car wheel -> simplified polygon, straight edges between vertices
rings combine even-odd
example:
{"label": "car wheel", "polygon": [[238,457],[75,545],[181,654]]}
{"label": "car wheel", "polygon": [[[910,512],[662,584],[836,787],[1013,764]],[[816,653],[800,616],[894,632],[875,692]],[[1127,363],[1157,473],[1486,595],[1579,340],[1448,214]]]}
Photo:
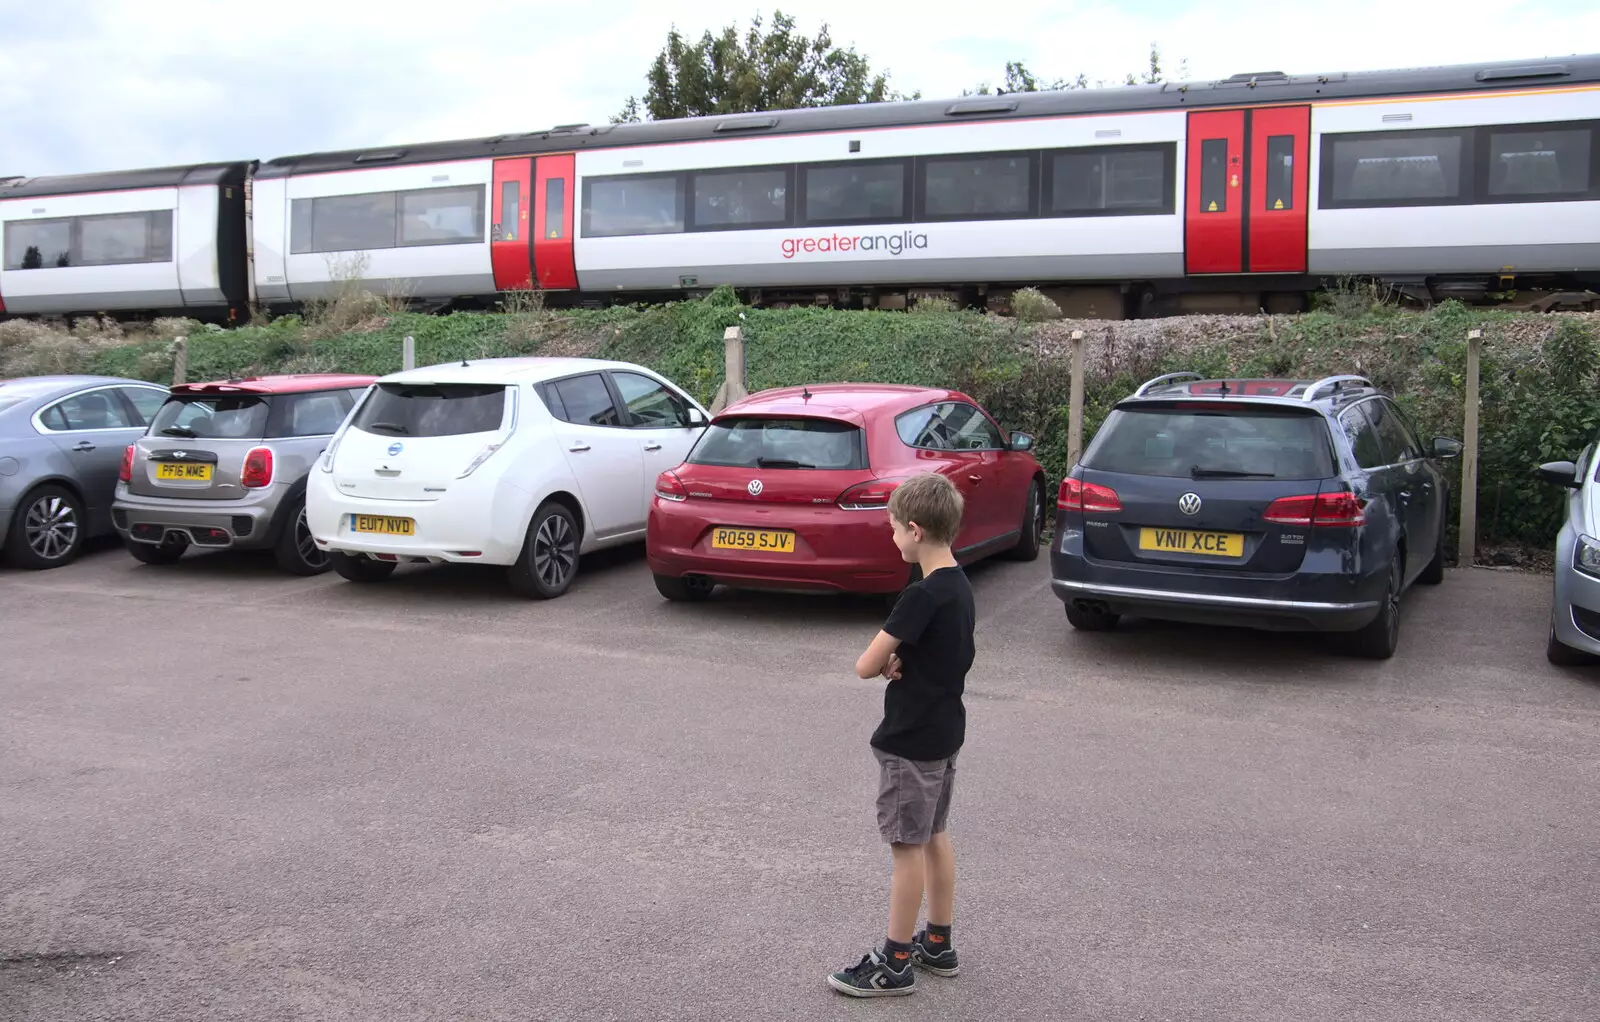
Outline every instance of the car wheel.
{"label": "car wheel", "polygon": [[1098,632],[1110,630],[1115,627],[1121,616],[1110,611],[1078,606],[1068,603],[1065,607],[1066,616],[1070,625],[1077,630]]}
{"label": "car wheel", "polygon": [[1367,625],[1354,634],[1354,649],[1359,656],[1370,659],[1390,659],[1397,650],[1400,626],[1400,604],[1402,580],[1402,566],[1398,554],[1391,562],[1386,590],[1380,604],[1378,615]]}
{"label": "car wheel", "polygon": [[124,547],[133,558],[147,565],[169,565],[177,562],[184,554],[189,546],[189,541],[173,532],[159,543],[147,543],[125,538],[123,540]]}
{"label": "car wheel", "polygon": [[304,497],[298,501],[298,508],[292,509],[293,519],[286,523],[273,549],[274,560],[281,571],[302,576],[315,576],[326,572],[330,566],[330,555],[317,546],[308,524]]}
{"label": "car wheel", "polygon": [[383,561],[365,557],[341,553],[331,553],[329,557],[330,565],[337,574],[348,581],[360,583],[372,583],[385,580],[396,570],[398,563],[391,561]]}
{"label": "car wheel", "polygon": [[1044,511],[1040,484],[1036,480],[1030,483],[1024,506],[1022,521],[1022,532],[1017,545],[1008,552],[1009,559],[1020,561],[1032,561],[1038,558],[1043,528]]}
{"label": "car wheel", "polygon": [[58,485],[44,485],[27,494],[18,506],[5,547],[9,559],[20,568],[39,570],[61,567],[75,560],[85,539],[86,523],[83,505],[72,492]]}
{"label": "car wheel", "polygon": [[700,602],[706,600],[715,588],[715,583],[710,579],[703,576],[677,577],[654,574],[655,585],[661,596],[670,601],[679,602]]}
{"label": "car wheel", "polygon": [[1559,640],[1553,625],[1549,629],[1546,654],[1549,663],[1559,666],[1586,666],[1595,664],[1598,660],[1594,656],[1566,645]]}
{"label": "car wheel", "polygon": [[548,599],[559,597],[567,591],[577,573],[579,561],[578,549],[579,533],[572,513],[564,504],[552,501],[544,504],[535,512],[517,562],[508,569],[508,576],[514,588],[529,598]]}

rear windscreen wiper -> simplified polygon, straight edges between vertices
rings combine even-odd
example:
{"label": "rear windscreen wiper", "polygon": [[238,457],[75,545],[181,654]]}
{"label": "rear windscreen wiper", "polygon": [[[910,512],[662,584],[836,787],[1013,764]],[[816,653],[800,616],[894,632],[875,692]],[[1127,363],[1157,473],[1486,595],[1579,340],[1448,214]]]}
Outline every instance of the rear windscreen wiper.
{"label": "rear windscreen wiper", "polygon": [[372,430],[382,430],[409,435],[409,430],[404,426],[399,424],[384,422],[373,423],[369,424],[365,427]]}
{"label": "rear windscreen wiper", "polygon": [[1259,472],[1225,469],[1212,469],[1193,466],[1190,473],[1192,478],[1276,478],[1275,473]]}
{"label": "rear windscreen wiper", "polygon": [[160,432],[164,435],[176,436],[186,438],[198,438],[198,434],[189,428],[181,426],[169,426],[163,428]]}
{"label": "rear windscreen wiper", "polygon": [[764,468],[782,468],[805,469],[813,468],[816,466],[790,459],[772,458],[757,458],[757,466]]}

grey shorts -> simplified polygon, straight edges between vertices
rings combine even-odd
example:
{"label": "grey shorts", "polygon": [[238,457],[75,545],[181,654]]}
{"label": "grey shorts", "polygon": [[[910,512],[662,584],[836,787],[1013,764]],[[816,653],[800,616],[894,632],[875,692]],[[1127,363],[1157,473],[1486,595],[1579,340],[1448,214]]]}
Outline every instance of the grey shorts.
{"label": "grey shorts", "polygon": [[885,842],[918,845],[927,843],[933,834],[946,830],[956,771],[956,756],[934,761],[916,761],[886,753],[874,747],[873,752],[880,765],[879,792],[876,805],[879,830]]}

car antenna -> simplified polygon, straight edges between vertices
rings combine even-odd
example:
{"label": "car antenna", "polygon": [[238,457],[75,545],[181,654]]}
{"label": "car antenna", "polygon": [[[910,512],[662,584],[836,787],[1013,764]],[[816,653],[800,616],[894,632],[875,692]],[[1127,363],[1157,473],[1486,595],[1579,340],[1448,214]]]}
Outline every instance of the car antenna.
{"label": "car antenna", "polygon": [[1225,380],[1221,381],[1220,380],[1219,393],[1221,397],[1226,398],[1228,391],[1227,382]]}
{"label": "car antenna", "polygon": [[812,395],[808,388],[808,385],[803,385],[802,392],[802,399],[808,401],[811,399]]}

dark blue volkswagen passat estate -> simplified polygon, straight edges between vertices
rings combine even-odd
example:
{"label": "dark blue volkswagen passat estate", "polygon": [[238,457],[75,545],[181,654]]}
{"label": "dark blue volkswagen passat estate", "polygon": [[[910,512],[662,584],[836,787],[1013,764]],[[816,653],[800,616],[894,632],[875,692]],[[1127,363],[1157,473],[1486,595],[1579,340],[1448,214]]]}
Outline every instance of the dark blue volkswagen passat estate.
{"label": "dark blue volkswagen passat estate", "polygon": [[1348,632],[1354,653],[1382,660],[1394,655],[1399,635],[1401,594],[1413,583],[1441,583],[1450,493],[1436,460],[1457,457],[1462,444],[1440,436],[1425,447],[1398,406],[1362,376],[1336,376],[1314,382],[1264,379],[1208,380],[1191,372],[1152,379],[1116,405],[1058,491],[1056,536],[1051,555],[1053,586],[1074,628],[1108,630],[1124,615],[1280,630]]}

